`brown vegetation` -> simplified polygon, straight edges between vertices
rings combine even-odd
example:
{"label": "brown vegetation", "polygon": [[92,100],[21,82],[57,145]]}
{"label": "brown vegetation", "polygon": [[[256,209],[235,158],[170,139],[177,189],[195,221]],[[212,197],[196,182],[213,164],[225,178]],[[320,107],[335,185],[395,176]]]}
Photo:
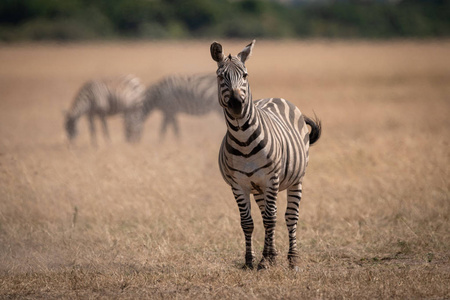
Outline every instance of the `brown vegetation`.
{"label": "brown vegetation", "polygon": [[[68,108],[79,86],[88,78],[133,73],[150,84],[166,74],[214,71],[216,67],[209,54],[209,41],[177,43],[173,42],[156,43],[49,45],[16,45],[0,47],[0,234],[0,298],[181,298],[216,299],[388,298],[448,298],[450,277],[450,168],[450,43],[446,41],[426,42],[271,42],[257,41],[252,58],[247,63],[254,98],[280,96],[295,102],[305,114],[313,115],[313,111],[322,119],[324,128],[321,140],[311,149],[310,163],[304,184],[304,196],[300,208],[299,237],[302,272],[296,273],[287,268],[287,231],[284,223],[285,195],[280,196],[276,243],[281,253],[278,265],[265,272],[242,270],[244,245],[237,207],[230,190],[220,176],[216,160],[225,125],[216,115],[199,118],[184,116],[180,120],[182,139],[176,142],[171,133],[162,144],[157,137],[161,115],[153,114],[147,121],[142,144],[125,144],[121,119],[115,118],[111,121],[112,144],[101,143],[96,150],[90,146],[87,122],[83,119],[77,144],[69,149],[63,128],[63,110]],[[260,213],[253,209],[256,226],[254,237],[258,258],[263,246],[263,228]],[[223,42],[225,52],[237,53],[245,42]]]}

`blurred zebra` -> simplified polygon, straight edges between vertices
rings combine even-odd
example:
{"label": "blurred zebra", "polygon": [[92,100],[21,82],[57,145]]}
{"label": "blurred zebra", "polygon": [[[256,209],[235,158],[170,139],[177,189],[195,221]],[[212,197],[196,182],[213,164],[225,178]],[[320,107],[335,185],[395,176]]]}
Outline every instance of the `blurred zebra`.
{"label": "blurred zebra", "polygon": [[[219,165],[223,178],[231,187],[239,208],[242,227],[246,244],[245,267],[253,268],[254,253],[252,249],[252,234],[254,226],[251,214],[250,194],[253,194],[261,212],[265,229],[265,240],[262,258],[257,269],[264,269],[274,262],[277,255],[274,243],[274,234],[277,209],[276,202],[278,191],[287,190],[287,206],[285,218],[289,234],[289,247],[288,258],[290,267],[296,269],[298,256],[296,234],[299,212],[299,205],[302,193],[302,181],[309,158],[309,145],[315,143],[321,135],[321,121],[311,119],[303,115],[298,108],[286,100],[279,98],[269,98],[253,101],[248,81],[248,74],[244,63],[251,54],[255,40],[236,56],[224,56],[221,45],[215,41],[210,47],[211,55],[218,65],[217,76],[219,91],[219,103],[223,107],[227,128],[227,132],[223,140],[219,154]],[[307,125],[311,127],[310,133]]]}
{"label": "blurred zebra", "polygon": [[185,113],[191,115],[203,115],[215,110],[219,115],[223,115],[222,109],[217,104],[217,93],[216,76],[213,74],[196,74],[192,75],[173,75],[165,77],[155,84],[147,88],[145,95],[143,114],[143,120],[155,109],[162,111],[163,119],[160,130],[160,137],[164,139],[169,125],[173,127],[175,135],[179,138],[179,126],[176,116],[180,113]]}
{"label": "blurred zebra", "polygon": [[77,135],[77,123],[79,118],[85,114],[88,118],[92,144],[97,145],[96,131],[93,117],[97,116],[101,119],[104,134],[106,139],[110,140],[109,132],[106,120],[107,116],[118,114],[122,114],[124,119],[125,133],[126,140],[130,142],[135,142],[139,140],[141,136],[143,124],[142,117],[142,111],[145,87],[138,78],[132,75],[123,75],[123,76],[101,80],[91,80],[86,82],[78,92],[69,111],[67,112],[65,120],[65,127],[69,140],[73,140]]}

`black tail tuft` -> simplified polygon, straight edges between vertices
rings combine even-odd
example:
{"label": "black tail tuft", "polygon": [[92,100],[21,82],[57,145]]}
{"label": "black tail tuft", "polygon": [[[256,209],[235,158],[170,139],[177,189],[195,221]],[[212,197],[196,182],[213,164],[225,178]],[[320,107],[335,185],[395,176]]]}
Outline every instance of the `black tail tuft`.
{"label": "black tail tuft", "polygon": [[314,120],[304,115],[306,124],[310,126],[311,127],[311,131],[309,135],[310,141],[310,145],[312,145],[319,140],[322,130],[322,126],[321,122],[317,117],[315,114]]}

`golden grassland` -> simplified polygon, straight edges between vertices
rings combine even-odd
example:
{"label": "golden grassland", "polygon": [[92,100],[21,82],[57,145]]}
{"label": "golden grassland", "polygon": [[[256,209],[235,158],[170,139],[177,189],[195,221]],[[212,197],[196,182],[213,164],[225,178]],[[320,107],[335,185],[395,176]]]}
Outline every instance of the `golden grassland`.
{"label": "golden grassland", "polygon": [[[142,142],[137,145],[125,144],[120,116],[110,119],[112,142],[106,144],[99,133],[100,146],[95,149],[90,146],[86,120],[81,120],[79,137],[74,147],[69,147],[62,127],[64,110],[68,108],[79,86],[87,79],[133,72],[149,85],[166,74],[214,72],[216,67],[209,54],[209,41],[186,42],[0,45],[0,298],[102,298],[139,299],[146,298],[251,299],[352,298],[356,299],[391,298],[410,299],[449,298],[450,266],[450,76],[450,41],[396,41],[382,42],[334,41],[257,41],[252,57],[247,63],[254,99],[273,96],[283,97],[295,103],[307,115],[317,114],[324,124],[321,141],[310,149],[310,162],[305,179],[298,234],[301,255],[300,272],[289,271],[287,264],[288,237],[283,215],[286,203],[285,192],[279,198],[276,244],[280,253],[277,266],[265,271],[241,270],[244,260],[244,238],[240,227],[238,210],[229,187],[222,181],[217,164],[217,153],[225,128],[222,119],[212,114],[204,117],[180,116],[182,138],[177,141],[171,131],[163,142],[158,135],[161,115],[154,112],[147,121]],[[257,258],[261,257],[264,233],[261,217],[253,206],[255,225],[254,241]],[[248,41],[224,41],[224,51],[236,54]]]}

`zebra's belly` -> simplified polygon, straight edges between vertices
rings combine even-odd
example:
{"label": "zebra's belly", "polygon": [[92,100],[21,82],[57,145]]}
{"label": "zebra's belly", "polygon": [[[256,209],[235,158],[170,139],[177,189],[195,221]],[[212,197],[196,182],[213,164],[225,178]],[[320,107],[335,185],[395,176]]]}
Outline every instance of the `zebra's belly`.
{"label": "zebra's belly", "polygon": [[267,174],[265,174],[261,172],[257,173],[256,173],[251,176],[247,176],[243,174],[236,174],[236,180],[241,188],[249,193],[254,194],[256,194],[263,193],[269,185],[269,181],[267,179]]}
{"label": "zebra's belly", "polygon": [[122,112],[125,110],[125,106],[123,104],[109,101],[97,101],[97,103],[95,103],[94,109],[95,113],[105,115],[114,115]]}
{"label": "zebra's belly", "polygon": [[295,162],[291,162],[285,163],[283,170],[280,173],[280,185],[279,189],[280,191],[284,190],[288,188],[294,184],[301,182],[306,170],[305,158],[304,158],[294,163]]}

